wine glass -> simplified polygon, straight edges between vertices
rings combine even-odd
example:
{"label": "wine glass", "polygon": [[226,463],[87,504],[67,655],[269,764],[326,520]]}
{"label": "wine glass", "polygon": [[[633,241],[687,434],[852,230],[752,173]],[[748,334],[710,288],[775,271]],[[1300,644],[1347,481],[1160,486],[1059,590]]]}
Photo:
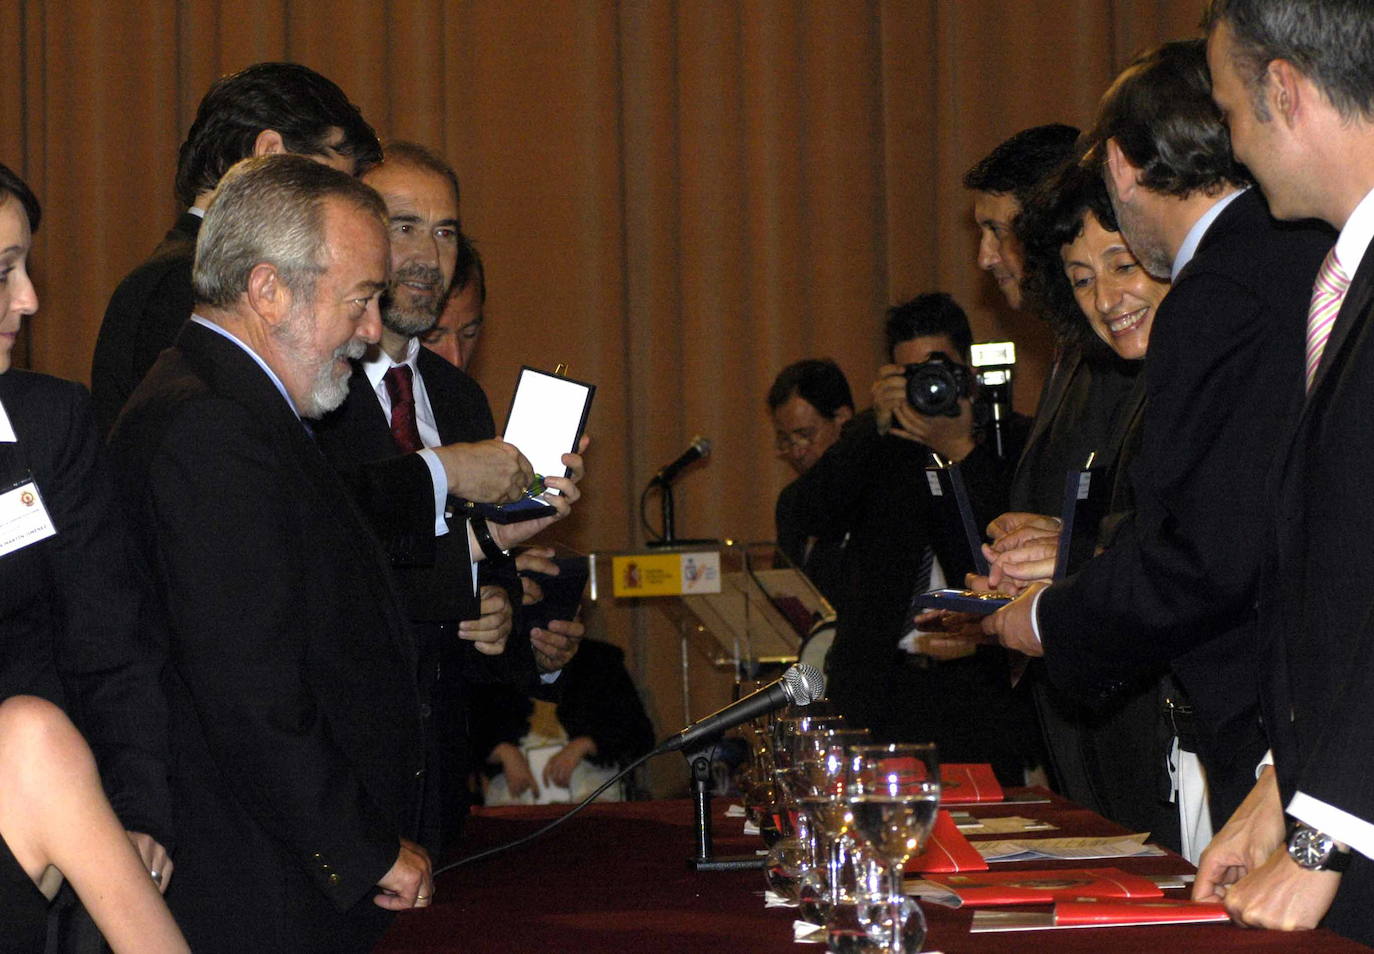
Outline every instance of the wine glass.
{"label": "wine glass", "polygon": [[888,917],[891,925],[888,950],[895,954],[906,954],[904,922],[908,912],[904,888],[904,871],[907,862],[924,849],[937,814],[940,790],[937,753],[933,743],[852,746],[849,778],[846,787],[849,821],[853,831],[875,854],[887,877]]}
{"label": "wine glass", "polygon": [[[812,747],[811,737],[829,728],[843,725],[843,716],[823,710],[817,712],[775,720],[773,731],[773,757],[777,786],[791,808],[800,808],[801,799],[809,794],[806,758]],[[769,853],[777,852],[780,860],[787,854],[798,861],[796,881],[797,900],[803,903],[801,913],[806,920],[821,919],[823,912],[818,903],[828,892],[818,860],[819,853],[814,828],[808,815],[799,811],[794,822],[796,843],[801,847],[799,852],[790,855],[782,840],[774,844]],[[787,884],[782,878],[774,878],[770,867],[770,883]]]}

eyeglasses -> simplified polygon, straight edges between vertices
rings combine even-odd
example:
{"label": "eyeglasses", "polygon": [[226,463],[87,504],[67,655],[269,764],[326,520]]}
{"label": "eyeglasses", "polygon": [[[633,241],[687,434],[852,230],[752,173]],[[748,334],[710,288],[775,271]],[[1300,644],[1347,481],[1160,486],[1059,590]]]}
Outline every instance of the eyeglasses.
{"label": "eyeglasses", "polygon": [[814,442],[817,436],[817,428],[811,427],[796,430],[790,433],[778,433],[775,438],[775,450],[779,453],[787,453],[793,450],[805,450]]}

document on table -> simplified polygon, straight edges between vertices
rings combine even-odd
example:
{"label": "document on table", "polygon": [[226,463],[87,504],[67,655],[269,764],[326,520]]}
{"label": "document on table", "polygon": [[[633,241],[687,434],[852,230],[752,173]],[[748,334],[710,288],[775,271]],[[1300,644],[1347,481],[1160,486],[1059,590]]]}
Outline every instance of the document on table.
{"label": "document on table", "polygon": [[1021,816],[994,817],[979,819],[966,812],[955,811],[951,813],[958,829],[967,835],[1004,834],[1015,834],[1024,832],[1058,830],[1056,826],[1047,822]]}
{"label": "document on table", "polygon": [[975,843],[974,847],[989,862],[1025,861],[1046,859],[1057,860],[1091,860],[1111,858],[1160,856],[1166,853],[1161,847],[1145,844],[1150,833],[1137,833],[1132,835],[1109,837],[1076,837],[995,841]]}

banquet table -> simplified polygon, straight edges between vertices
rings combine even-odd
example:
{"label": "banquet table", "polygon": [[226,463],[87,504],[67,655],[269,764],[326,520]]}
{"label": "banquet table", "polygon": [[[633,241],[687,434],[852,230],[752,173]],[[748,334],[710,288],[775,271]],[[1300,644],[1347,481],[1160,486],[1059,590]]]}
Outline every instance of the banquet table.
{"label": "banquet table", "polygon": [[[693,810],[688,800],[595,804],[536,842],[443,874],[436,880],[436,899],[431,908],[402,913],[377,949],[380,954],[603,952],[774,954],[824,951],[823,944],[802,944],[793,940],[794,909],[764,907],[762,870],[697,872],[687,865],[694,848]],[[923,903],[930,929],[925,949],[950,954],[1052,951],[1058,954],[1111,950],[1113,954],[1221,954],[1226,951],[1343,954],[1370,950],[1325,931],[1289,934],[1241,929],[1227,923],[970,934],[971,909],[954,910]],[[1038,788],[1011,791],[1046,801],[959,806],[979,818],[1020,814],[1055,825],[1050,836],[1123,834],[1125,829]],[[465,855],[524,836],[563,812],[562,805],[478,809],[468,822],[458,854]],[[1169,856],[1071,863],[1042,861],[993,865],[993,870],[1111,866],[1143,874],[1181,874],[1193,870],[1185,859]],[[724,817],[728,799],[716,798],[712,806],[716,854],[749,854],[762,846],[757,836],[744,836],[742,819]],[[969,836],[972,842],[1010,836]]]}

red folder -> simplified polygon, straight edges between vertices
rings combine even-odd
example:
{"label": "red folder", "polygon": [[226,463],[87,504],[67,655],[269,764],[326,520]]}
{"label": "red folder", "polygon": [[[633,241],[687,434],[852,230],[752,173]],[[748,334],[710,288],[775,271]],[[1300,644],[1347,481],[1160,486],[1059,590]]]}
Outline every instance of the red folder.
{"label": "red folder", "polygon": [[906,873],[937,873],[988,870],[988,864],[958,828],[948,811],[940,810],[924,852],[908,861],[905,869]]}
{"label": "red folder", "polygon": [[[1047,904],[1059,901],[1073,901],[1081,899],[1132,899],[1163,898],[1163,892],[1151,878],[1107,868],[988,872],[971,874],[951,874],[929,879],[949,888],[967,905]],[[1109,907],[1095,903],[1094,908]]]}
{"label": "red folder", "polygon": [[1091,901],[1073,902],[1061,901],[1056,904],[1054,913],[1056,926],[1121,925],[1229,921],[1229,917],[1221,903],[1168,899],[1170,900],[1135,902],[1121,901],[1095,902]]}
{"label": "red folder", "polygon": [[944,764],[940,767],[941,804],[963,804],[1004,801],[1004,793],[989,764],[956,764]]}

